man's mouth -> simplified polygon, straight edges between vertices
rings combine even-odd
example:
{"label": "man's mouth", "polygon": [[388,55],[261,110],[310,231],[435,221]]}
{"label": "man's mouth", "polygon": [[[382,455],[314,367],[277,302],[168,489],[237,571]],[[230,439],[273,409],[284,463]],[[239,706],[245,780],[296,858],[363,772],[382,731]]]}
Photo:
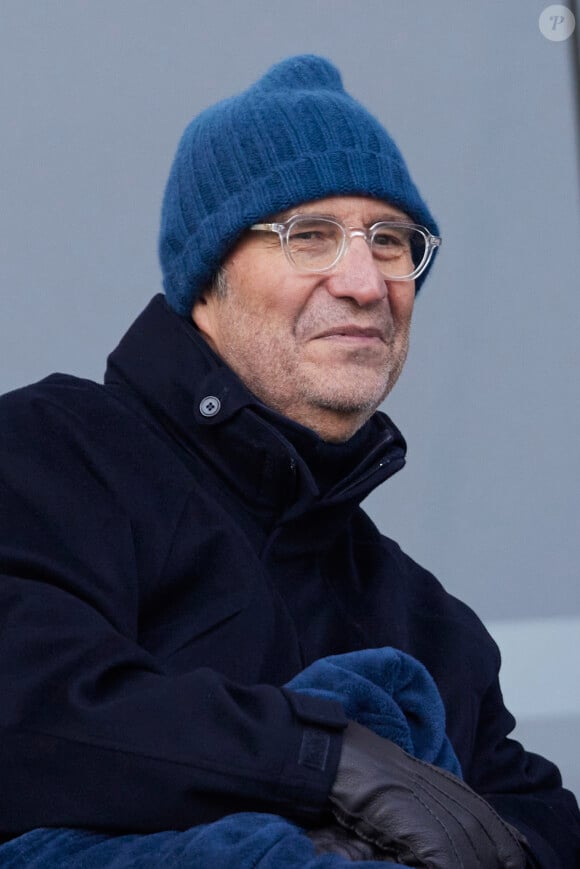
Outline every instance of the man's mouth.
{"label": "man's mouth", "polygon": [[364,342],[380,340],[384,342],[384,332],[380,329],[373,326],[365,327],[352,324],[345,324],[331,327],[315,335],[315,339],[341,339]]}

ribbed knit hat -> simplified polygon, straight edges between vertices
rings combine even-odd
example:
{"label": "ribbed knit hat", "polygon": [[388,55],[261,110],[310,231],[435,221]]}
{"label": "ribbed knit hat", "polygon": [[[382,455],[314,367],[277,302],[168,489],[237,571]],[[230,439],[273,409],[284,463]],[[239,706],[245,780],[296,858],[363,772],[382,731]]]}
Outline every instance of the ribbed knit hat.
{"label": "ribbed knit hat", "polygon": [[[288,58],[272,67],[261,79],[240,94],[224,100],[203,111],[187,127],[178,146],[164,196],[159,247],[165,294],[172,309],[187,317],[198,294],[209,283],[242,232],[254,223],[299,204],[333,195],[365,195],[388,201],[437,236],[438,227],[411,179],[401,153],[382,125],[344,89],[339,71],[327,60],[310,54]],[[417,290],[428,272],[428,268],[417,281]]]}

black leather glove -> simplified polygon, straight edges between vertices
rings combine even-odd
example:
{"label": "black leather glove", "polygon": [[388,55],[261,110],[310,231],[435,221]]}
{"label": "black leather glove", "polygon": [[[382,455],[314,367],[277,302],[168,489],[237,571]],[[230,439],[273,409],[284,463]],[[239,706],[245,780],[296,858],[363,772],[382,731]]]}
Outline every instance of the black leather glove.
{"label": "black leather glove", "polygon": [[446,771],[412,757],[392,742],[382,738],[355,722],[350,722],[345,731],[337,775],[330,794],[332,810],[340,824],[353,831],[362,839],[379,846],[392,861],[411,866],[437,869],[525,869],[526,859],[520,843],[525,843],[525,838],[501,819],[490,805],[458,778]]}
{"label": "black leather glove", "polygon": [[354,833],[337,824],[308,831],[307,835],[314,844],[317,856],[328,853],[336,854],[354,862],[372,861],[381,862],[388,860],[384,851],[371,843],[362,840]]}

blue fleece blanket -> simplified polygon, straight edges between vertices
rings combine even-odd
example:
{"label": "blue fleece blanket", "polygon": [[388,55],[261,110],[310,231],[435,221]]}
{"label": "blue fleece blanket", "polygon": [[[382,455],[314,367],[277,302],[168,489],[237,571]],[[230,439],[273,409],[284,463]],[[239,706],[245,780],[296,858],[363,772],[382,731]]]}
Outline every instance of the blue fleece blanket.
{"label": "blue fleece blanket", "polygon": [[[259,813],[240,813],[185,831],[169,831],[146,835],[131,834],[111,836],[87,830],[57,829],[34,830],[0,847],[0,866],[4,869],[125,869],[174,869],[206,867],[225,869],[336,869],[353,865],[351,861],[334,854],[316,855],[313,844],[301,828],[278,816]],[[412,658],[391,647],[357,652],[320,659],[289,682],[288,687],[297,692],[314,694],[341,702],[348,717],[390,739],[415,756],[460,775],[460,767],[445,733],[444,708],[433,680],[422,665]],[[392,862],[360,861],[357,865],[363,868],[396,866]]]}

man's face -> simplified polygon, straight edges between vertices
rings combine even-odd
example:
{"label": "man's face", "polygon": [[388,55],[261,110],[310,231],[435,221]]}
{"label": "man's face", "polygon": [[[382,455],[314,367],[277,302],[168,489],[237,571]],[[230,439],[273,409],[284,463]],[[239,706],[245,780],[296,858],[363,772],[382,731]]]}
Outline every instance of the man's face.
{"label": "man's face", "polygon": [[[370,417],[396,381],[406,358],[415,292],[414,281],[385,281],[377,268],[365,239],[354,237],[346,254],[332,270],[322,273],[297,272],[286,259],[276,233],[248,231],[224,262],[228,287],[224,296],[210,291],[194,304],[192,319],[211,346],[259,399],[284,415],[318,432],[327,441],[347,440]],[[352,196],[316,200],[276,217],[283,220],[295,213],[333,216],[349,227],[367,227],[380,220],[407,218],[404,213],[386,203],[368,197]]]}

